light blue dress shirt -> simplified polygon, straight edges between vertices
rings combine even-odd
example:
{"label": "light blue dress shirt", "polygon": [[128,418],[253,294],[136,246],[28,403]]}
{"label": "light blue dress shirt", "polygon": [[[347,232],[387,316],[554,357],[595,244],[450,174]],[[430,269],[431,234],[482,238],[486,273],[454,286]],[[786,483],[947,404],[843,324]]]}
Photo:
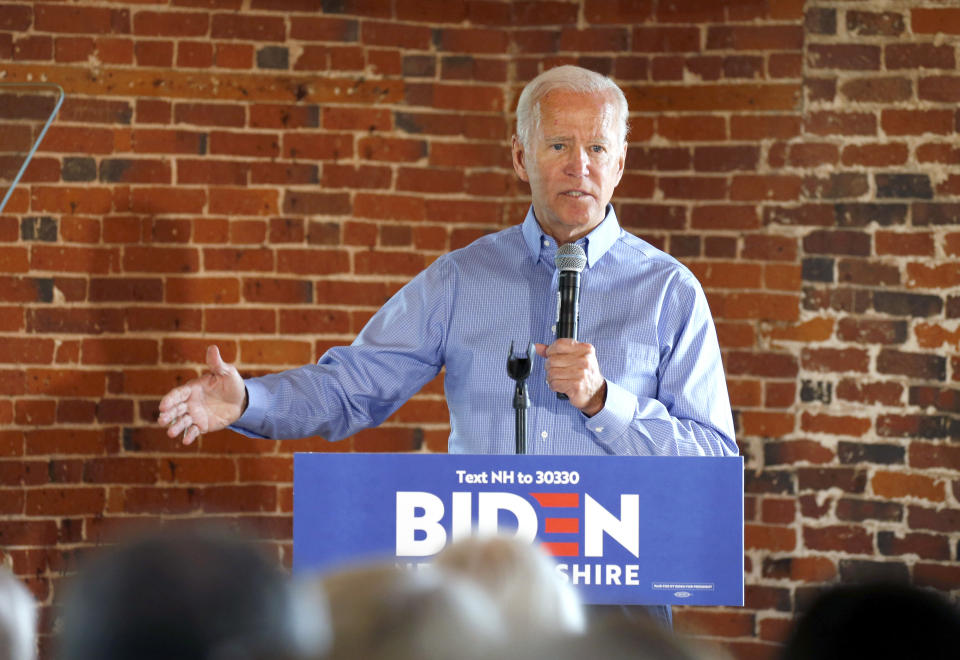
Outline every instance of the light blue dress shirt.
{"label": "light blue dress shirt", "polygon": [[[350,346],[331,348],[316,364],[245,381],[250,405],[232,428],[253,437],[290,438],[318,435],[334,441],[381,423],[445,367],[445,392],[450,415],[450,453],[513,453],[515,440],[513,400],[514,384],[505,370],[511,340],[522,349],[529,341],[548,344],[555,340],[558,276],[554,263],[557,243],[542,232],[531,207],[523,223],[480,239],[466,247],[444,255],[408,283],[377,312]],[[550,390],[545,381],[544,360],[536,356],[528,383],[532,406],[528,412],[527,451],[532,454],[583,455],[735,455],[738,451],[716,332],[702,288],[688,269],[673,258],[620,228],[611,205],[603,222],[580,242],[589,260],[581,276],[579,340],[593,344],[608,389],[604,409],[589,418]]]}

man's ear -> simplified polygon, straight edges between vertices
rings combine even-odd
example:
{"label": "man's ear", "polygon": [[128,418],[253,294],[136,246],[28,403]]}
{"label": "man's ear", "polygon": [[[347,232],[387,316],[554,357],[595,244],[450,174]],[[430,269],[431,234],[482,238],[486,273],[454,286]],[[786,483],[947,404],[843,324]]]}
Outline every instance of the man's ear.
{"label": "man's ear", "polygon": [[512,153],[514,169],[519,179],[525,182],[529,182],[529,176],[527,171],[526,154],[523,145],[515,134],[512,140]]}
{"label": "man's ear", "polygon": [[615,185],[618,185],[622,177],[625,170],[625,163],[626,159],[627,145],[626,140],[623,145],[619,156],[617,176]]}

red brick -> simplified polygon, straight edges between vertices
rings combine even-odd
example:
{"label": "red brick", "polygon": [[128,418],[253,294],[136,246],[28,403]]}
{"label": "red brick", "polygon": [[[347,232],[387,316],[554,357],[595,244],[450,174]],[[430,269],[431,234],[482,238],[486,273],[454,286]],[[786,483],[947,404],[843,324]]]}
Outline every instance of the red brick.
{"label": "red brick", "polygon": [[[115,438],[111,441],[107,437],[108,432],[104,431],[77,429],[61,426],[48,430],[30,431],[26,432],[26,446],[27,454],[41,456],[51,454],[99,454],[110,449],[109,445],[113,444],[113,451],[117,451],[118,445]],[[90,395],[90,392],[77,392],[78,395]]]}
{"label": "red brick", "polygon": [[321,160],[335,160],[352,157],[354,152],[353,147],[353,138],[348,134],[318,134],[284,133],[283,138],[283,156],[290,158],[301,158]]}
{"label": "red brick", "polygon": [[866,418],[851,416],[846,416],[822,414],[813,414],[804,412],[802,416],[801,427],[804,431],[815,433],[823,433],[848,436],[862,436],[871,429],[871,420]]}
{"label": "red brick", "polygon": [[930,587],[946,592],[957,589],[960,584],[960,567],[953,564],[934,564],[918,563],[913,568],[913,583],[921,587]]}
{"label": "red brick", "polygon": [[889,44],[885,46],[884,58],[887,70],[902,69],[953,69],[955,65],[954,49],[949,45],[939,45],[927,43],[907,43],[903,44]]}
{"label": "red brick", "polygon": [[745,435],[760,436],[769,438],[787,436],[795,430],[795,416],[790,413],[759,411],[743,411],[740,416],[740,422],[741,432]]}
{"label": "red brick", "polygon": [[755,525],[747,524],[744,528],[744,548],[749,549],[757,549],[775,552],[786,552],[796,549],[796,532],[792,528],[770,525]]}
{"label": "red brick", "polygon": [[128,9],[120,9],[116,10],[104,8],[72,6],[62,6],[42,4],[34,7],[34,28],[39,31],[46,32],[53,32],[97,34],[130,33],[130,13]]}
{"label": "red brick", "polygon": [[870,357],[866,350],[857,348],[842,349],[826,348],[804,348],[802,351],[801,364],[803,368],[818,372],[844,372],[848,371],[861,372],[867,372],[869,367]]}
{"label": "red brick", "polygon": [[184,68],[209,68],[213,66],[214,56],[214,49],[212,44],[205,42],[201,42],[179,41],[177,48],[177,66]]}
{"label": "red brick", "polygon": [[911,100],[913,87],[911,80],[905,77],[865,77],[849,79],[840,86],[841,93],[847,98],[853,101],[871,103],[893,103]]}
{"label": "red brick", "polygon": [[289,249],[277,251],[277,272],[281,273],[306,274],[324,274],[345,273],[350,271],[350,257],[346,252],[338,250],[319,250],[314,248],[307,250],[299,250]]}
{"label": "red brick", "polygon": [[816,464],[823,464],[832,462],[836,457],[835,452],[819,443],[812,440],[792,440],[772,443],[768,442],[764,444],[764,456],[766,465],[793,464],[804,462]]}
{"label": "red brick", "polygon": [[807,59],[808,65],[815,69],[852,70],[880,70],[880,47],[871,45],[851,44],[812,44],[808,46]]}
{"label": "red brick", "polygon": [[723,118],[712,116],[660,116],[657,121],[657,133],[668,140],[675,141],[720,141],[726,139],[726,126]]}
{"label": "red brick", "polygon": [[170,68],[173,63],[173,55],[174,51],[172,42],[152,41],[135,42],[134,47],[134,52],[136,64],[142,67]]}
{"label": "red brick", "polygon": [[286,31],[284,19],[279,17],[249,14],[234,14],[220,13],[214,15],[211,25],[210,36],[216,39],[235,39],[255,41],[262,41],[283,42],[286,37]]}
{"label": "red brick", "polygon": [[414,26],[406,24],[367,20],[362,23],[360,31],[360,41],[365,44],[398,48],[420,50],[429,50],[431,37],[431,30],[424,26]]}
{"label": "red brick", "polygon": [[803,28],[798,25],[763,25],[751,26],[742,25],[738,26],[709,26],[707,29],[706,50],[735,50],[764,51],[801,50],[804,42]]}
{"label": "red brick", "polygon": [[47,36],[28,36],[16,38],[13,43],[13,59],[17,61],[40,61],[53,59],[53,39]]}
{"label": "red brick", "polygon": [[788,151],[788,163],[795,167],[810,168],[822,165],[836,164],[839,154],[839,148],[835,145],[824,143],[806,143],[791,145]]}
{"label": "red brick", "polygon": [[866,530],[859,527],[835,525],[823,527],[803,527],[803,541],[806,548],[814,550],[844,552],[854,554],[873,554],[873,536]]}
{"label": "red brick", "polygon": [[919,135],[930,133],[944,135],[952,133],[954,129],[954,114],[952,110],[906,110],[884,109],[881,114],[881,126],[888,135]]}
{"label": "red brick", "polygon": [[[298,366],[313,361],[311,342],[270,339],[265,341],[250,340],[241,342],[240,349],[240,355],[244,364],[289,365]],[[285,328],[281,325],[280,332],[284,334],[292,332],[289,328]]]}
{"label": "red brick", "polygon": [[956,469],[960,464],[960,446],[945,445],[921,443],[915,440],[909,446],[909,463],[911,467],[922,468],[929,468]]}
{"label": "red brick", "polygon": [[960,34],[960,9],[952,8],[913,8],[910,13],[911,29],[916,34],[935,34],[939,33],[952,34]]}
{"label": "red brick", "polygon": [[223,43],[217,43],[214,57],[216,66],[231,69],[249,69],[253,66],[254,51],[254,47],[247,44]]}
{"label": "red brick", "polygon": [[738,175],[733,177],[730,189],[730,199],[740,201],[791,201],[799,199],[802,187],[802,181],[800,177],[787,175]]}
{"label": "red brick", "polygon": [[871,483],[874,493],[879,496],[889,498],[898,498],[915,497],[935,502],[942,502],[946,499],[945,485],[944,481],[921,475],[901,472],[879,471],[873,476]]}
{"label": "red brick", "polygon": [[807,132],[817,135],[877,135],[877,123],[875,115],[871,113],[843,112],[822,111],[820,112],[812,112],[805,120],[804,127]]}
{"label": "red brick", "polygon": [[133,28],[134,34],[149,36],[206,37],[209,27],[209,18],[207,14],[198,12],[171,12],[139,11],[134,15]]}
{"label": "red brick", "polygon": [[676,629],[679,634],[686,635],[702,635],[714,637],[752,637],[755,629],[755,615],[751,613],[731,611],[729,612],[692,609],[685,609],[677,613],[676,620]]}
{"label": "red brick", "polygon": [[297,40],[306,41],[339,42],[347,42],[356,41],[358,32],[358,20],[328,17],[295,16],[290,18],[291,24],[291,30],[290,37]]}
{"label": "red brick", "polygon": [[842,163],[847,166],[854,165],[861,165],[869,167],[882,167],[904,165],[909,157],[909,151],[906,145],[902,143],[893,143],[889,144],[848,145],[843,148],[842,157]]}

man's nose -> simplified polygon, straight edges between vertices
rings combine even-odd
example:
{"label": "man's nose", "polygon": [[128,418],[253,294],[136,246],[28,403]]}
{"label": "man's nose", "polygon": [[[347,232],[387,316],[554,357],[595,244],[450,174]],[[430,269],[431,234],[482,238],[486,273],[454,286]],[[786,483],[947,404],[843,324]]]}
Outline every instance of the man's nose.
{"label": "man's nose", "polygon": [[571,176],[583,177],[588,176],[590,160],[586,150],[582,148],[574,148],[569,150],[569,156],[566,165],[567,174]]}

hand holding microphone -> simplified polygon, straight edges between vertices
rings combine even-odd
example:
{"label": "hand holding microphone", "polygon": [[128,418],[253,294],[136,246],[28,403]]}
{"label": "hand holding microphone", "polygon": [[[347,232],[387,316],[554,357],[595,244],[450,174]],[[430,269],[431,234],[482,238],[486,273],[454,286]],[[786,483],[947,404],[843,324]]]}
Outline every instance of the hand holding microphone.
{"label": "hand holding microphone", "polygon": [[587,262],[584,250],[575,244],[565,244],[558,249],[555,260],[559,275],[556,334],[557,340],[549,346],[536,344],[537,354],[547,359],[546,367],[547,381],[560,399],[569,399],[570,403],[590,417],[603,409],[606,392],[606,382],[599,369],[594,347],[588,343],[577,341],[579,309],[580,275]]}

